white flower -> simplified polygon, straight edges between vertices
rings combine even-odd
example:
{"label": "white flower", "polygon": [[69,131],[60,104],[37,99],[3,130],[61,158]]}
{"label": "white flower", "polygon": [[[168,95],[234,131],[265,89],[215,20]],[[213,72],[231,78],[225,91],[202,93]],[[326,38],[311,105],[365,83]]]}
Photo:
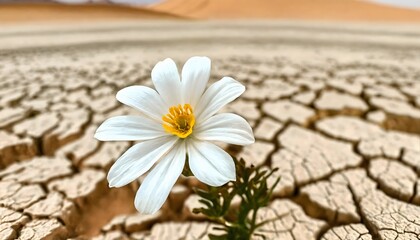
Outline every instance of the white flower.
{"label": "white flower", "polygon": [[168,196],[173,186],[183,170],[187,154],[189,167],[197,179],[206,184],[213,186],[220,186],[236,178],[235,167],[232,157],[222,149],[211,142],[218,141],[239,145],[247,145],[255,142],[251,128],[244,118],[231,113],[224,113],[216,114],[221,108],[238,97],[245,91],[245,87],[230,77],[225,77],[213,84],[206,90],[210,74],[211,62],[208,57],[192,57],[185,64],[182,70],[182,82],[175,63],[172,59],[166,59],[156,64],[152,71],[151,77],[156,90],[143,86],[130,86],[119,91],[116,96],[119,101],[140,111],[141,116],[119,116],[108,119],[98,128],[94,137],[102,141],[141,141],[129,149],[114,163],[107,176],[110,187],[121,187],[135,180],[148,171],[157,163],[142,183],[135,197],[135,206],[140,213],[151,214],[159,210]]}

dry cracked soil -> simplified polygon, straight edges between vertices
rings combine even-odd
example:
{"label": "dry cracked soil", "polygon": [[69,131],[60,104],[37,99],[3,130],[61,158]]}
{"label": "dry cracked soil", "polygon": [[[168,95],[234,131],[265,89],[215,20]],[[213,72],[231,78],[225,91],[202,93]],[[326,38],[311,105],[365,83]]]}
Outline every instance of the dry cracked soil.
{"label": "dry cracked soil", "polygon": [[192,55],[209,55],[212,59],[212,82],[224,76],[232,76],[247,86],[247,91],[223,110],[238,113],[247,119],[254,128],[256,144],[241,148],[223,145],[231,153],[246,160],[250,164],[280,169],[272,179],[282,177],[270,204],[259,212],[259,220],[273,219],[258,231],[267,239],[316,240],[420,240],[420,107],[420,28],[401,26],[319,24],[284,22],[173,22],[153,21],[144,23],[94,24],[78,26],[8,27],[0,29],[0,239],[157,239],[207,239],[207,233],[217,233],[212,223],[191,212],[199,204],[192,188],[201,184],[194,178],[180,178],[162,209],[156,215],[146,216],[137,214],[133,206],[133,198],[142,179],[122,188],[108,188],[106,174],[113,163],[133,142],[99,142],[92,137],[98,125],[110,116],[138,114],[115,100],[115,92],[128,85],[151,85],[150,70],[156,62],[167,57],[175,58],[180,68],[185,60]]}

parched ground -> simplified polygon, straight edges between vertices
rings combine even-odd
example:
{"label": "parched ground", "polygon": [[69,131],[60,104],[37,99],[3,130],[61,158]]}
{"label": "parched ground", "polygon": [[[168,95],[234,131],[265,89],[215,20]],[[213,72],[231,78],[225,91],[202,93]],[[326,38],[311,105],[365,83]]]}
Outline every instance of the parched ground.
{"label": "parched ground", "polygon": [[228,74],[248,86],[245,94],[225,109],[242,115],[252,124],[257,142],[247,147],[223,146],[231,153],[243,158],[250,164],[279,168],[280,183],[275,190],[275,199],[259,213],[260,220],[273,219],[259,231],[268,239],[315,240],[411,240],[420,239],[420,44],[420,27],[404,26],[318,24],[283,22],[172,22],[154,21],[142,23],[101,24],[76,26],[9,27],[0,29],[0,239],[69,239],[206,239],[206,233],[215,232],[213,225],[190,211],[199,203],[191,188],[200,184],[193,178],[180,178],[163,208],[154,216],[141,216],[134,211],[133,198],[141,180],[123,188],[108,189],[106,174],[115,159],[131,146],[132,142],[98,142],[93,137],[94,130],[109,116],[137,113],[115,101],[115,93],[125,86],[137,84],[151,85],[150,70],[157,61],[167,57],[175,58],[180,67],[187,58],[194,55],[209,55],[212,59],[212,82]]}

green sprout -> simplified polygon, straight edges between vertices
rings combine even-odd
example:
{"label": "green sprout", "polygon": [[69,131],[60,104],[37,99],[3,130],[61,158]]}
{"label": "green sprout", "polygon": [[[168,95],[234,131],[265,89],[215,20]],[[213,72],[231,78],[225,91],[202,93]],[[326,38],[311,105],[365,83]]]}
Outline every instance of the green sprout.
{"label": "green sprout", "polygon": [[[267,185],[268,178],[279,169],[267,170],[263,170],[262,166],[256,167],[253,166],[247,167],[243,159],[239,160],[235,159],[237,180],[229,183],[221,187],[216,187],[206,186],[207,190],[199,189],[194,190],[201,198],[199,201],[205,206],[193,209],[194,214],[202,214],[212,221],[221,226],[214,228],[225,232],[221,235],[216,235],[210,234],[209,237],[212,240],[222,240],[226,239],[233,240],[249,240],[255,233],[256,230],[268,221],[257,222],[257,214],[259,209],[268,205],[274,189],[281,179],[279,177],[270,188]],[[240,203],[238,208],[232,208],[231,206],[235,196],[240,197]]]}

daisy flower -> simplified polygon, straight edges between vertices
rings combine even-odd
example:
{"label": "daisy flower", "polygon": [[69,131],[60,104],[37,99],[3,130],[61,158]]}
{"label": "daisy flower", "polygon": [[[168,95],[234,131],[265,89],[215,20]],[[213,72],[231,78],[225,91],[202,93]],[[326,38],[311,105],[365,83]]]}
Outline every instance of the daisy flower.
{"label": "daisy flower", "polygon": [[211,62],[208,57],[192,57],[185,63],[180,78],[176,63],[169,58],[157,63],[152,71],[151,76],[155,89],[144,86],[129,86],[119,91],[116,96],[117,100],[140,111],[139,116],[117,116],[106,120],[96,131],[95,138],[102,141],[140,141],[125,152],[112,166],[107,177],[110,187],[121,187],[135,180],[150,170],[136,194],[135,201],[135,207],[140,213],[153,214],[159,210],[167,198],[173,186],[182,172],[188,155],[188,162],[190,170],[198,180],[211,186],[219,186],[236,179],[235,166],[231,156],[212,142],[224,142],[237,145],[247,145],[255,142],[251,127],[244,118],[232,113],[217,113],[221,108],[241,95],[245,90],[244,86],[230,77],[225,77],[216,82],[206,89],[210,74]]}

